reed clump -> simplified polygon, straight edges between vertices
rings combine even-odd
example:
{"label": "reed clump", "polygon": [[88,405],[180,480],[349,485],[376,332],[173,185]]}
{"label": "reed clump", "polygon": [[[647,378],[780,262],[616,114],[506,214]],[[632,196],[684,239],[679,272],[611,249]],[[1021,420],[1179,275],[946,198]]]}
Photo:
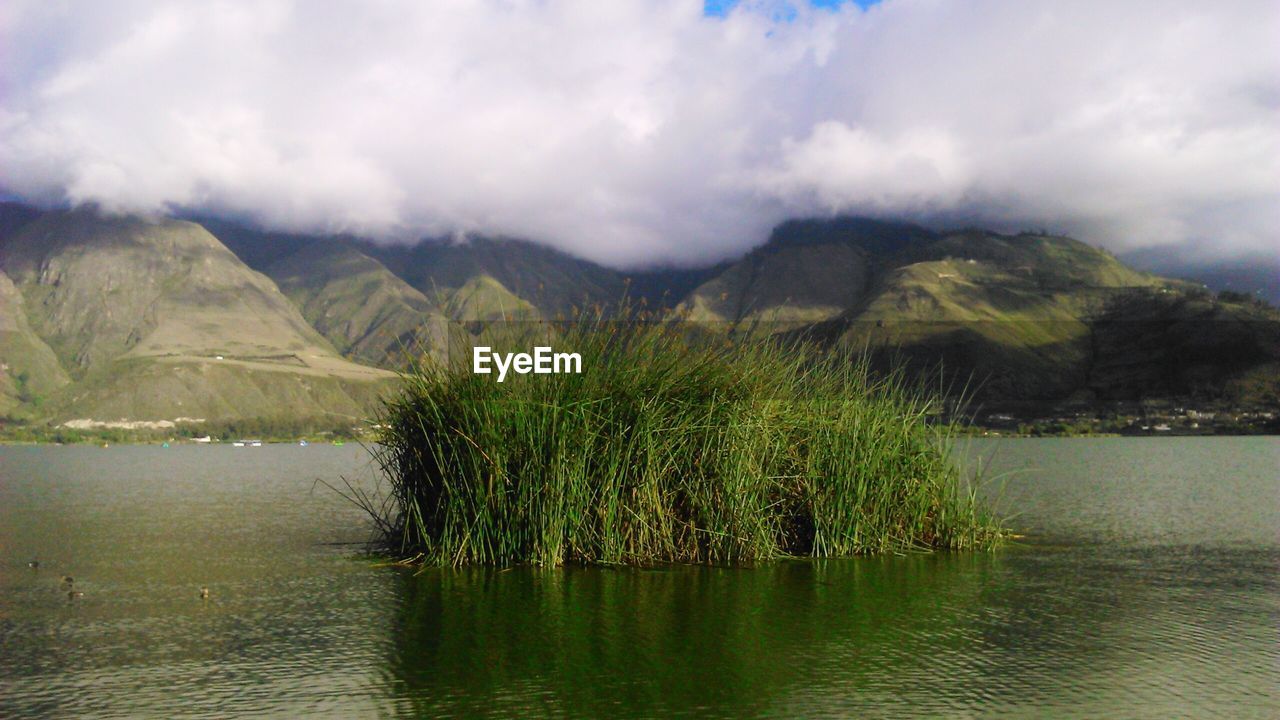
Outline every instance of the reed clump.
{"label": "reed clump", "polygon": [[948,439],[926,423],[931,403],[896,378],[874,378],[863,363],[794,345],[699,341],[675,324],[607,320],[602,315],[558,329],[553,345],[582,355],[582,374],[496,376],[472,374],[469,367],[425,365],[408,372],[402,393],[386,401],[375,457],[390,483],[390,514],[382,524],[391,551],[437,565],[585,562],[615,564],[671,562],[745,564],[787,556],[841,556],[915,550],[988,548],[1002,540],[1002,528],[947,457]]}

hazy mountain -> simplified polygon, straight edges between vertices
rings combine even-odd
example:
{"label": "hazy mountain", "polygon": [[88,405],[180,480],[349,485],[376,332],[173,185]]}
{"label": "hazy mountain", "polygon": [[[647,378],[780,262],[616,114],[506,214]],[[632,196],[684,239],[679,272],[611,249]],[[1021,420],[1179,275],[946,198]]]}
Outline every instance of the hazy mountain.
{"label": "hazy mountain", "polygon": [[1280,254],[1259,254],[1241,257],[1207,258],[1188,249],[1179,247],[1170,248],[1160,247],[1126,253],[1120,258],[1129,265],[1170,277],[1181,278],[1203,285],[1216,292],[1229,291],[1256,297],[1280,306]]}
{"label": "hazy mountain", "polygon": [[21,228],[40,217],[41,212],[32,207],[12,202],[0,202],[0,243],[17,233]]}
{"label": "hazy mountain", "polygon": [[315,331],[269,279],[247,267],[205,229],[193,223],[170,220],[153,222],[131,217],[109,217],[85,210],[47,213],[21,227],[0,245],[0,265],[19,295],[6,303],[13,308],[13,338],[36,337],[50,350],[7,350],[6,365],[40,366],[46,387],[67,376],[73,382],[41,400],[39,414],[60,417],[157,420],[180,416],[215,418],[337,414],[361,416],[389,373],[347,362]]}
{"label": "hazy mountain", "polygon": [[[483,294],[482,303],[468,302],[489,311],[497,309],[504,292],[521,299],[546,316],[569,315],[577,308],[600,302],[609,302],[621,296],[624,288],[622,278],[618,272],[524,240],[475,237],[456,242],[428,240],[411,247],[368,245],[366,252],[376,257],[428,297],[447,296],[470,285],[469,292]],[[483,277],[495,282],[477,284]]]}
{"label": "hazy mountain", "polygon": [[492,278],[506,292],[519,297],[547,318],[570,313],[574,310],[596,302],[612,302],[623,295],[656,306],[671,306],[679,302],[688,292],[727,267],[729,263],[703,268],[656,268],[621,270],[605,267],[526,240],[477,237],[463,239],[427,238],[413,245],[376,243],[345,235],[314,236],[260,231],[238,222],[196,216],[191,218],[207,228],[252,268],[274,277],[275,264],[301,250],[314,247],[318,241],[340,245],[375,260],[435,303],[480,278]]}

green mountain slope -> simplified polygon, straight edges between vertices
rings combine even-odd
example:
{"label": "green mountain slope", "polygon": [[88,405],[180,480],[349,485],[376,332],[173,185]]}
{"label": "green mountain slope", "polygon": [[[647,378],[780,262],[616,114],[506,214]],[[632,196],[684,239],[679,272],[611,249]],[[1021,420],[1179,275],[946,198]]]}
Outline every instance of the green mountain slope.
{"label": "green mountain slope", "polygon": [[[785,223],[776,230],[768,243],[691,292],[682,309],[695,321],[731,323],[777,322],[791,325],[818,322],[865,311],[866,306],[889,303],[895,313],[906,312],[914,320],[973,320],[994,315],[1002,320],[1004,313],[1026,305],[1050,305],[1097,288],[1145,287],[1165,281],[1128,269],[1106,253],[1067,238],[1022,235],[1013,237],[977,231],[941,235],[917,226],[852,219]],[[911,304],[906,301],[917,296],[923,301]]]}
{"label": "green mountain slope", "polygon": [[1092,322],[1085,386],[1092,397],[1106,401],[1132,401],[1150,397],[1220,397],[1236,405],[1280,407],[1280,312],[1249,300],[1214,297],[1204,293],[1134,292],[1116,298]]}
{"label": "green mountain slope", "polygon": [[984,231],[949,235],[911,251],[901,265],[886,273],[860,305],[852,308],[839,319],[845,327],[838,341],[848,348],[873,348],[885,357],[893,356],[920,371],[939,370],[946,385],[973,384],[971,390],[980,399],[998,402],[1065,399],[1087,390],[1087,369],[1093,358],[1092,326],[1117,299],[1136,291],[1183,292],[1179,283],[1129,269],[1108,254],[1068,238],[1033,235],[1004,236]]}
{"label": "green mountain slope", "polygon": [[427,296],[361,250],[361,245],[339,239],[317,240],[308,245],[290,246],[292,251],[263,268],[302,312],[304,318],[343,354],[353,360],[391,369],[403,369],[409,360],[427,356],[439,361],[451,352],[465,351],[473,341],[466,328],[477,329],[498,321],[519,322],[539,319],[538,309],[487,274],[474,275],[457,287],[434,286]]}
{"label": "green mountain slope", "polygon": [[136,218],[106,218],[91,212],[49,213],[11,238],[0,252],[0,264],[24,293],[35,330],[50,343],[74,377],[126,353],[133,357],[172,355],[208,356],[219,355],[256,358],[333,352],[267,278],[246,268],[210,234],[198,225],[177,221],[150,222]]}
{"label": "green mountain slope", "polygon": [[73,418],[361,415],[391,375],[358,363],[400,370],[409,356],[466,361],[476,342],[544,343],[556,333],[543,322],[627,297],[663,308],[678,306],[673,316],[719,332],[802,337],[860,352],[950,386],[969,385],[979,402],[994,406],[1124,402],[1155,397],[1220,398],[1233,403],[1275,406],[1280,363],[1280,313],[1246,298],[1212,297],[1200,285],[1135,271],[1107,253],[1066,237],[1029,233],[1006,235],[980,230],[937,232],[919,226],[854,218],[790,221],[779,226],[766,244],[734,262],[708,268],[630,272],[608,269],[526,241],[484,238],[389,247],[350,237],[266,233],[224,221],[208,221],[217,238],[198,223],[106,217],[90,211],[43,213],[0,203],[0,415]]}
{"label": "green mountain slope", "polygon": [[439,298],[448,316],[455,321],[472,324],[511,321],[519,322],[539,319],[539,312],[534,305],[509,290],[499,281],[487,275],[480,275],[470,278],[459,288],[439,292]]}
{"label": "green mountain slope", "polygon": [[52,350],[31,328],[27,319],[24,298],[5,273],[0,272],[0,414],[25,414],[36,409],[51,395],[71,381]]}
{"label": "green mountain slope", "polygon": [[277,363],[220,362],[215,359],[163,358],[124,358],[97,369],[51,398],[42,415],[77,426],[91,427],[96,423],[179,421],[185,418],[210,422],[221,422],[250,418],[287,421],[312,420],[324,423],[341,418],[354,427],[370,416],[379,396],[391,388],[386,376],[367,368],[359,375],[349,372],[341,360],[326,368],[287,367]]}
{"label": "green mountain slope", "polygon": [[843,218],[830,221],[794,221],[778,226],[767,243],[693,290],[678,309],[694,322],[723,324],[728,329],[762,323],[775,331],[833,319],[864,301],[885,269],[895,266],[898,257],[917,245],[936,242],[936,235],[916,226]]}
{"label": "green mountain slope", "polygon": [[[330,273],[319,260],[298,268],[295,263],[321,246],[342,246],[344,258],[354,253],[375,262],[420,293],[452,319],[474,327],[502,316],[518,319],[567,317],[588,306],[612,304],[624,296],[650,308],[669,308],[680,302],[692,289],[723,271],[729,264],[695,268],[664,267],[623,270],[607,268],[525,240],[477,237],[458,242],[435,238],[409,245],[377,243],[345,235],[312,236],[256,230],[238,222],[202,217],[196,218],[253,269],[265,273],[291,293],[298,285],[293,273],[312,276],[301,285],[328,284]],[[338,348],[347,348],[352,339],[321,330]],[[376,352],[355,356],[350,357],[375,362]],[[364,273],[354,267],[367,264],[367,260],[350,263],[353,273]],[[391,290],[391,295],[403,295],[403,288]],[[308,320],[315,321],[309,311],[303,310]],[[311,303],[310,296],[296,298]]]}
{"label": "green mountain slope", "polygon": [[570,314],[574,309],[599,302],[609,302],[621,296],[624,288],[622,277],[618,272],[524,240],[482,238],[478,237],[459,242],[426,241],[412,247],[392,246],[369,246],[368,252],[392,267],[408,282],[429,297],[458,290],[481,278],[490,278],[507,291],[549,316]]}
{"label": "green mountain slope", "polygon": [[[1230,397],[1239,402],[1268,402],[1267,370],[1280,356],[1272,340],[1280,315],[1250,304],[1251,320],[1209,299],[1197,285],[1132,270],[1108,253],[1069,238],[1027,233],[1011,236],[977,230],[938,234],[915,226],[855,219],[787,223],[777,229],[769,242],[694,290],[679,309],[692,321],[733,331],[801,336],[869,354],[883,366],[898,365],[950,388],[966,387],[978,400],[999,405],[1115,401],[1141,396]],[[1240,338],[1240,327],[1251,327],[1247,342]]]}
{"label": "green mountain slope", "polygon": [[301,311],[306,320],[348,358],[375,366],[395,368],[404,367],[408,358],[429,355],[438,359],[447,351],[450,335],[462,332],[437,306],[374,259],[343,243],[318,241],[271,264],[266,271]]}
{"label": "green mountain slope", "polygon": [[[591,302],[610,302],[620,297],[627,283],[622,274],[525,241],[476,239],[461,243],[427,240],[415,246],[379,245],[345,236],[308,237],[301,235],[258,231],[225,221],[203,220],[245,262],[272,278],[301,310],[305,318],[350,359],[392,369],[403,368],[408,357],[465,356],[476,338],[471,334],[499,321],[520,323],[558,314],[565,316]],[[665,279],[670,278],[675,287],[688,282],[688,271],[644,273],[645,286],[671,298]],[[513,283],[525,291],[517,293],[505,283]]]}
{"label": "green mountain slope", "polygon": [[[50,212],[24,227],[0,246],[0,265],[19,291],[31,331],[45,342],[74,382],[60,390],[39,414],[55,417],[155,419],[155,415],[210,418],[263,417],[290,414],[323,415],[330,412],[358,415],[372,390],[362,386],[385,382],[391,374],[345,361],[309,324],[268,278],[251,270],[198,224],[168,220],[152,222],[132,217],[107,217],[91,211]],[[352,392],[329,392],[328,385],[362,385]],[[260,388],[256,393],[241,392],[247,385]]]}

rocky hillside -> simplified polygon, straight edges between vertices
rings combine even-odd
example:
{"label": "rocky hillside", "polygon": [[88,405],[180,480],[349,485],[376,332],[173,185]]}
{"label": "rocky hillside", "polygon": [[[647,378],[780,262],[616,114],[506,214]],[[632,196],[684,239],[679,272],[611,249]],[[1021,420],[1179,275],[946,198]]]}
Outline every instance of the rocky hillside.
{"label": "rocky hillside", "polygon": [[[31,415],[58,419],[155,421],[180,417],[219,419],[281,415],[366,415],[379,388],[392,374],[346,361],[306,320],[270,279],[250,269],[203,227],[189,222],[105,216],[90,210],[47,213],[23,225],[0,243],[1,294],[8,307],[4,359],[14,394],[25,395],[24,410]],[[28,378],[18,389],[20,372]]]}

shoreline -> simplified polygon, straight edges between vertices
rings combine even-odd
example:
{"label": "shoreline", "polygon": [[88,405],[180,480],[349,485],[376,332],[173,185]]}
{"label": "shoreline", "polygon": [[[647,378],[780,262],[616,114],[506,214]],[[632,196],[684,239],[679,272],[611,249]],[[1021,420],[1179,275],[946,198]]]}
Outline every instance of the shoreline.
{"label": "shoreline", "polygon": [[[1132,432],[1110,431],[1084,432],[1020,431],[977,426],[955,426],[954,434],[955,439],[1045,439],[1049,438],[1094,439],[1132,438],[1151,439],[1226,437],[1280,437],[1280,430],[1261,428],[1240,430],[1181,432],[1176,428],[1166,431],[1150,431]],[[209,442],[196,442],[186,437],[163,437],[145,438],[110,435],[80,435],[76,438],[59,440],[0,436],[0,446],[96,446],[105,443],[114,446],[232,446],[237,440],[213,440]],[[314,435],[292,437],[252,438],[264,445],[299,445],[304,442],[309,446],[338,446],[376,442],[376,438],[366,435],[337,438]]]}

